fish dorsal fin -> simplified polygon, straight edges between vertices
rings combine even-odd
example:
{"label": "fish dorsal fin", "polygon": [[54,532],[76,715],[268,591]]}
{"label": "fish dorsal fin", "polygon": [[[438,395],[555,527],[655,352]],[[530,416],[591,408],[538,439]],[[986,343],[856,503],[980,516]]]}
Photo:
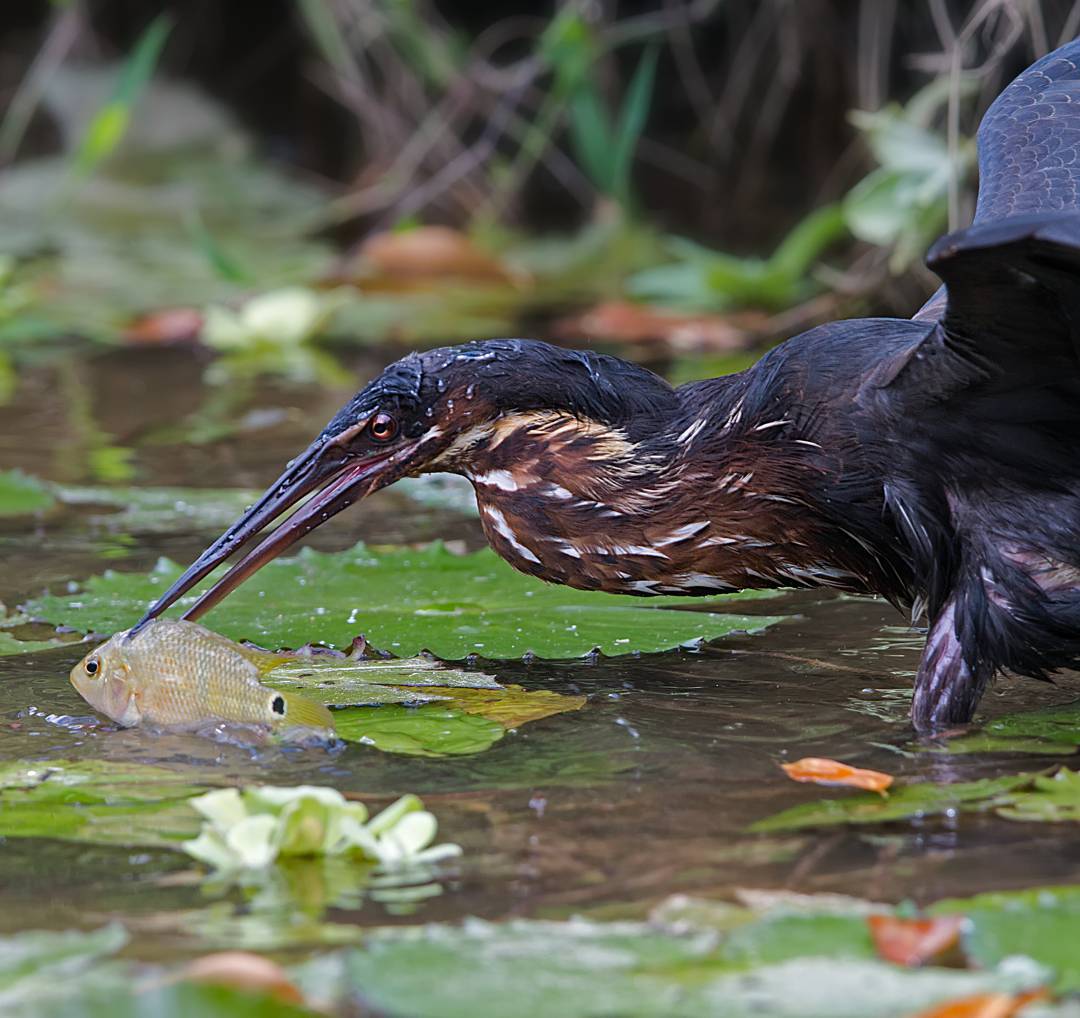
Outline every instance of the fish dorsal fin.
{"label": "fish dorsal fin", "polygon": [[268,651],[233,642],[228,641],[235,651],[255,666],[260,675],[264,675],[294,658],[290,655]]}

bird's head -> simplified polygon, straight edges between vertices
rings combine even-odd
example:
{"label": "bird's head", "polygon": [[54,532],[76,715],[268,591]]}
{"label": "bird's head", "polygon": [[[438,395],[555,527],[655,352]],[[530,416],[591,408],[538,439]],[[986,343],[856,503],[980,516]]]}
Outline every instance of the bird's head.
{"label": "bird's head", "polygon": [[[515,443],[505,439],[546,419],[551,441],[632,450],[657,434],[679,405],[675,391],[655,374],[614,357],[564,349],[529,340],[488,340],[413,354],[393,363],[351,399],[247,512],[214,541],[153,606],[136,629],[168,607],[225,560],[249,545],[247,553],[186,614],[187,619],[200,616],[265,564],[330,518],[369,494],[405,476],[433,472],[455,472],[474,477],[493,468],[511,466]],[[261,541],[255,540],[273,521],[311,495],[303,505]],[[557,437],[552,423],[574,423],[576,435]]]}

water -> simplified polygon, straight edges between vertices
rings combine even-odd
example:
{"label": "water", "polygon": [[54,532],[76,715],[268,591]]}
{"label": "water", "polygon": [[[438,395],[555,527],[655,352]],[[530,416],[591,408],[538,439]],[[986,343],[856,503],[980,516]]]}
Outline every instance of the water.
{"label": "water", "polygon": [[[908,777],[960,780],[1047,766],[1047,757],[944,757],[915,751],[906,721],[908,691],[922,641],[882,602],[803,592],[765,603],[760,611],[791,613],[792,619],[760,637],[734,637],[695,653],[564,663],[531,662],[492,667],[503,681],[588,695],[585,709],[528,725],[479,756],[446,760],[394,757],[356,745],[340,753],[259,751],[192,738],[119,730],[95,717],[66,681],[86,647],[61,648],[41,655],[0,657],[0,760],[83,758],[160,763],[232,782],[325,783],[360,795],[376,806],[405,791],[418,792],[441,820],[443,836],[464,846],[464,858],[442,878],[442,893],[407,908],[371,900],[329,908],[334,921],[366,925],[486,916],[638,915],[673,891],[725,897],[741,886],[839,892],[890,902],[1080,880],[1080,863],[1067,825],[1026,826],[984,815],[934,818],[879,827],[765,837],[745,834],[747,825],[780,809],[835,793],[787,781],[777,763],[807,755],[824,755]],[[0,413],[0,462],[67,483],[101,483],[101,447],[125,447],[136,484],[263,487],[326,421],[348,394],[260,381],[232,394],[203,387],[199,360],[184,351],[122,352],[49,360],[23,369],[17,391]],[[31,927],[91,926],[118,916],[140,931],[131,951],[148,958],[197,948],[197,940],[177,936],[178,917],[208,904],[183,855],[10,838],[0,845],[0,933]],[[219,532],[193,521],[166,532],[109,532],[74,508],[32,528],[0,524],[0,599],[10,606],[48,586],[56,589],[106,568],[143,570],[163,554],[187,563]],[[343,548],[362,536],[373,543],[452,538],[474,548],[483,541],[476,521],[454,512],[425,508],[390,491],[374,497],[322,529],[310,544]],[[1054,687],[1022,680],[1003,680],[985,703],[986,716],[1076,699],[1080,682],[1067,676]],[[224,402],[226,418],[246,421],[242,430],[194,442]],[[374,357],[356,365],[358,386],[383,360]],[[244,912],[238,894],[219,899]]]}

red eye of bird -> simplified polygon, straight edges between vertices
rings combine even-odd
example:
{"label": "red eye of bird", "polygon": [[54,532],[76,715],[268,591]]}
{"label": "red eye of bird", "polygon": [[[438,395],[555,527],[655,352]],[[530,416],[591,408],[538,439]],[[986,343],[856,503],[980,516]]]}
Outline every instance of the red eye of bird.
{"label": "red eye of bird", "polygon": [[386,442],[390,440],[396,435],[398,428],[396,420],[389,414],[380,412],[374,416],[369,426],[369,430],[373,439],[379,442]]}

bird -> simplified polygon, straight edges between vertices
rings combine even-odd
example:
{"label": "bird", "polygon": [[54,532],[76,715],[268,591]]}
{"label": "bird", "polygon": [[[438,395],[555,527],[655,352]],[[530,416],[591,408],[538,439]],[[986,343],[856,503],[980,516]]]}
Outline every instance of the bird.
{"label": "bird", "polygon": [[[133,629],[137,632],[233,554],[245,552],[184,614],[197,619],[271,559],[359,499],[406,476],[445,471],[472,481],[485,537],[497,553],[524,573],[571,587],[634,595],[709,595],[748,588],[815,587],[883,597],[928,629],[914,684],[911,718],[916,732],[930,733],[970,721],[988,684],[1003,671],[1047,680],[1056,670],[1080,666],[1080,38],[1041,58],[1011,82],[990,106],[978,131],[979,188],[973,225],[939,239],[926,261],[944,285],[912,318],[855,318],[821,325],[783,342],[742,373],[673,387],[658,374],[613,356],[523,339],[482,340],[406,355],[361,389],[254,504],[199,556]],[[268,535],[270,523],[300,505]]]}

